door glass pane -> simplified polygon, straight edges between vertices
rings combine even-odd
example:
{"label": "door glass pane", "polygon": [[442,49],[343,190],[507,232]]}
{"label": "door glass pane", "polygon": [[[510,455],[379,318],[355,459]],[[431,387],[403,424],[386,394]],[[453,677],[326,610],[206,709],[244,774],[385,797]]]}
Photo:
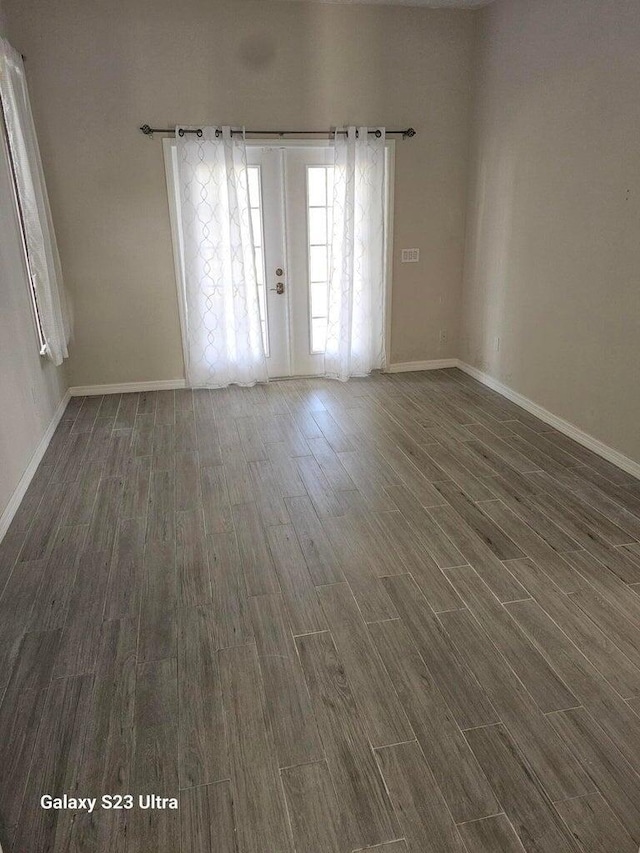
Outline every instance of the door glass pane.
{"label": "door glass pane", "polygon": [[267,358],[270,353],[267,316],[267,305],[265,281],[266,281],[264,253],[262,247],[263,215],[261,188],[261,174],[259,166],[247,166],[248,175],[249,197],[251,212],[254,249],[258,290],[258,298],[262,329],[263,343]]}
{"label": "door glass pane", "polygon": [[311,344],[312,352],[317,353],[325,352],[326,334],[327,322],[326,318],[316,318],[311,320]]}
{"label": "door glass pane", "polygon": [[322,207],[316,208],[311,207],[309,210],[309,241],[311,245],[324,245],[327,241],[327,221],[326,208]]}
{"label": "door glass pane", "polygon": [[259,207],[261,202],[260,195],[260,170],[259,166],[248,166],[248,181],[250,205],[252,207]]}
{"label": "door glass pane", "polygon": [[261,247],[255,247],[254,250],[256,266],[256,271],[257,281],[259,286],[264,286],[264,267],[263,252]]}
{"label": "door glass pane", "polygon": [[311,283],[311,314],[312,318],[319,318],[326,317],[327,315],[328,290],[326,282],[320,283]]}
{"label": "door glass pane", "polygon": [[327,206],[330,211],[333,203],[333,194],[334,172],[334,167],[330,166],[325,167],[326,188]]}
{"label": "door glass pane", "polygon": [[307,200],[309,299],[310,344],[311,354],[324,352],[325,346],[328,306],[329,266],[333,193],[333,166],[308,166],[307,171]]}
{"label": "door glass pane", "polygon": [[252,208],[251,210],[252,226],[254,246],[262,246],[262,241],[261,213],[260,208]]}
{"label": "door glass pane", "polygon": [[307,173],[308,179],[308,203],[310,207],[317,206],[326,207],[326,167],[308,167]]}
{"label": "door glass pane", "polygon": [[327,283],[327,248],[325,244],[320,246],[310,246],[309,251],[309,269],[310,281],[315,283],[320,282]]}

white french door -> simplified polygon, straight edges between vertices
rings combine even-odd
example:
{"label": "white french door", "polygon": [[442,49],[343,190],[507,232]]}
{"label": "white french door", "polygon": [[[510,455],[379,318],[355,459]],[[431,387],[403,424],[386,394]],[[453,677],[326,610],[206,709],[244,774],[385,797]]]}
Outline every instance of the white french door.
{"label": "white french door", "polygon": [[[249,191],[263,339],[269,378],[318,375],[324,373],[324,355],[327,321],[333,191],[333,149],[331,145],[300,144],[284,145],[248,143],[247,158]],[[182,252],[175,198],[179,198],[174,140],[165,140],[170,208],[174,238],[177,281],[181,280],[180,259]],[[183,303],[180,297],[183,343],[186,333]],[[389,230],[389,181],[387,189],[387,235]]]}
{"label": "white french door", "polygon": [[333,187],[333,155],[331,147],[282,147],[247,145],[250,192],[264,338],[269,376],[274,377],[321,374],[324,370],[324,347],[326,331]]}

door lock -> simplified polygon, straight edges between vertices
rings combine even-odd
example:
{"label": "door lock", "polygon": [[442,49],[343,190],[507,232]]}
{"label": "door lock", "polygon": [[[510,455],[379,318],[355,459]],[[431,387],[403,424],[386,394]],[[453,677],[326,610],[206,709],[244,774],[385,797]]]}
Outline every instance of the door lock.
{"label": "door lock", "polygon": [[280,277],[281,276],[283,275],[283,269],[281,268],[277,268],[275,272],[276,276]]}
{"label": "door lock", "polygon": [[278,295],[282,295],[284,293],[285,287],[284,283],[282,282],[277,282],[276,287],[274,288],[270,288],[271,291],[275,291]]}

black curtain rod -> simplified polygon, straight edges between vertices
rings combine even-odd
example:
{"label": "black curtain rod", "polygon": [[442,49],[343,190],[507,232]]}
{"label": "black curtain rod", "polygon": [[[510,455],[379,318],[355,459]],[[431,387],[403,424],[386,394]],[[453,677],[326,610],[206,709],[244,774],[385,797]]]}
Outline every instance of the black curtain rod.
{"label": "black curtain rod", "polygon": [[[332,130],[324,131],[313,130],[309,131],[285,130],[245,130],[245,134],[264,136],[273,136],[282,137],[286,135],[299,135],[303,136],[318,135],[324,135],[329,136],[336,132]],[[170,134],[174,134],[176,129],[170,128],[153,128],[146,124],[140,127],[140,129],[144,135],[150,136],[155,133]],[[415,129],[411,127],[403,130],[390,130],[386,131],[386,135],[402,135],[403,138],[410,138],[416,135]],[[178,135],[193,134],[201,138],[203,132],[201,128],[193,129],[179,127],[178,131]],[[368,131],[369,133],[378,137],[382,136],[381,130]],[[230,134],[242,134],[243,130],[232,130]],[[222,132],[220,129],[216,129],[216,137],[220,136]],[[345,130],[338,130],[337,133],[344,134],[348,132]]]}

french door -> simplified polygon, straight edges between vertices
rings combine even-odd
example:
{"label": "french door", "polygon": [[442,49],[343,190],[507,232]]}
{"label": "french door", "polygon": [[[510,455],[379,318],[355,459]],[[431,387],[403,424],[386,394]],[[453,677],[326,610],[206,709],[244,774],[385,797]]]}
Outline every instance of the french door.
{"label": "french door", "polygon": [[333,156],[331,147],[283,147],[247,145],[247,155],[251,206],[263,334],[270,377],[316,375],[324,372],[324,352],[327,317],[333,187]]}
{"label": "french door", "polygon": [[[303,144],[287,145],[248,143],[247,148],[248,182],[263,338],[269,378],[318,375],[324,372],[324,356],[327,322],[333,192],[333,149],[331,145]],[[166,139],[165,144],[167,175],[183,343],[186,339],[185,309],[181,283],[183,250],[179,224],[178,202],[180,191],[174,140]],[[389,255],[390,205],[389,151],[387,150],[386,224],[385,251]]]}

